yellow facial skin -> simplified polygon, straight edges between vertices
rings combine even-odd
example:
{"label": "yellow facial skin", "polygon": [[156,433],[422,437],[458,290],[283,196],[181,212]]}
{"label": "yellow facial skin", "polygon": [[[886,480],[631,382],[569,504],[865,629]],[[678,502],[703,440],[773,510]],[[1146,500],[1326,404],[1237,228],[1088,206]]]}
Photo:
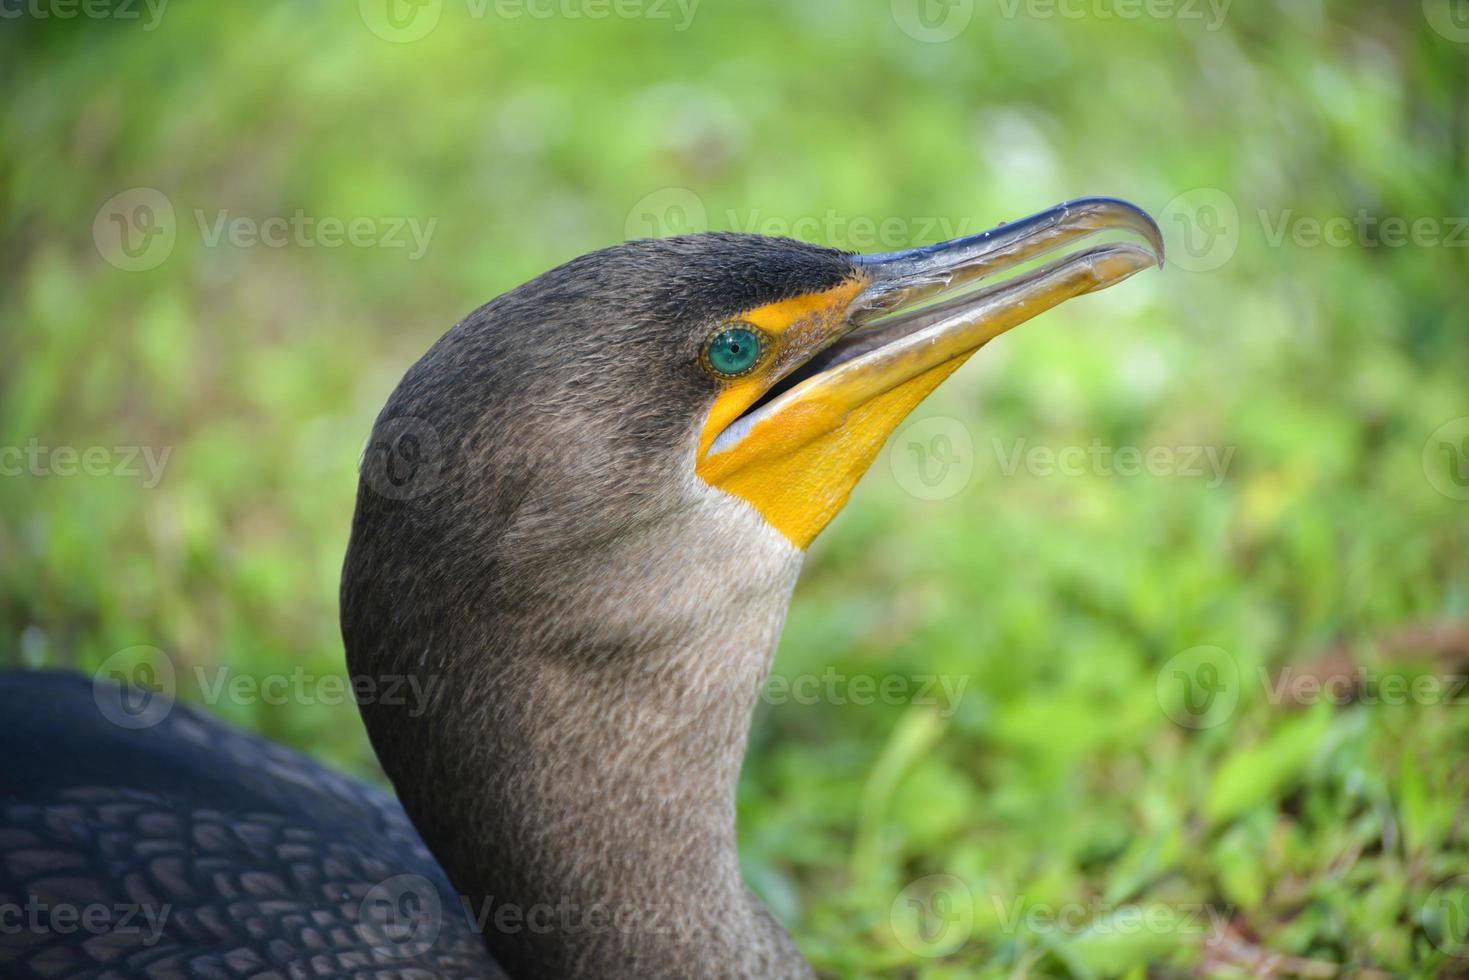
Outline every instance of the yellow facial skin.
{"label": "yellow facial skin", "polygon": [[[849,304],[867,285],[867,280],[855,277],[842,285],[827,291],[809,294],[758,308],[730,320],[757,326],[770,340],[770,349],[751,373],[730,381],[715,401],[701,435],[698,451],[701,467],[709,447],[721,431],[752,405],[783,376],[845,329],[846,313]],[[712,484],[719,486],[700,468],[699,475]]]}
{"label": "yellow facial skin", "polygon": [[761,425],[734,448],[711,457],[706,454],[715,438],[793,367],[845,331],[848,305],[870,283],[856,276],[837,288],[763,306],[733,319],[759,327],[770,339],[772,349],[752,373],[731,381],[712,406],[700,439],[696,472],[707,482],[750,503],[793,544],[804,549],[839,511],[891,431],[959,362],[912,382],[853,411],[843,426],[842,407],[816,399]]}

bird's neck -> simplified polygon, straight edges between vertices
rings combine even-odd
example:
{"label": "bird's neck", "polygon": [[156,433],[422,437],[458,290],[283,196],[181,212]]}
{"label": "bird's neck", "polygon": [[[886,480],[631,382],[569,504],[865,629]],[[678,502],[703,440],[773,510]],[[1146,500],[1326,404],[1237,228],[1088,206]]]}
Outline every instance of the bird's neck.
{"label": "bird's neck", "polygon": [[743,503],[719,494],[714,515],[700,508],[646,536],[632,535],[588,558],[569,560],[529,589],[512,592],[439,628],[425,666],[441,673],[432,707],[416,719],[364,710],[375,746],[410,815],[460,892],[496,957],[514,977],[807,977],[812,974],[789,937],[745,887],[740,874],[735,833],[735,793],[753,710],[770,666],[801,555]]}

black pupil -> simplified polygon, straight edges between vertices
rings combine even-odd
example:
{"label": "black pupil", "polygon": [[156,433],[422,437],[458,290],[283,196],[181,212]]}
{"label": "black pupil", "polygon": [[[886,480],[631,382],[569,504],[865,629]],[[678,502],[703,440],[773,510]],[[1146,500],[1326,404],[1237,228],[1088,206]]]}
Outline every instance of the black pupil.
{"label": "black pupil", "polygon": [[722,333],[715,337],[708,350],[708,355],[711,366],[718,372],[727,376],[734,376],[742,373],[750,368],[759,354],[759,342],[757,337],[747,330],[733,329]]}

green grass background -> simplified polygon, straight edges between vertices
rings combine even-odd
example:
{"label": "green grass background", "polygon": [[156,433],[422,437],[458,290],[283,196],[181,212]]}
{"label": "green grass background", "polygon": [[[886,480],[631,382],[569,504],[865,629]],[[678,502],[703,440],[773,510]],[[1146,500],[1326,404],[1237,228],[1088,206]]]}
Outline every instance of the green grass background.
{"label": "green grass background", "polygon": [[[914,414],[916,433],[945,433],[962,469],[935,501],[914,494],[903,431],[811,553],[776,663],[779,674],[966,679],[956,711],[915,703],[768,703],[758,714],[739,802],[747,874],[824,972],[839,977],[1246,975],[1463,976],[1466,894],[1469,697],[1292,709],[1259,679],[1343,642],[1366,668],[1399,675],[1462,676],[1467,667],[1426,642],[1389,655],[1379,640],[1411,624],[1466,621],[1469,513],[1433,433],[1469,413],[1469,247],[1271,240],[1278,222],[1368,215],[1440,222],[1469,214],[1469,47],[1434,28],[1447,4],[1237,2],[1217,26],[1204,5],[1177,3],[1174,16],[1104,17],[1132,6],[990,1],[931,6],[972,20],[953,40],[927,44],[904,32],[914,4],[702,0],[691,18],[530,18],[445,0],[440,21],[425,38],[402,44],[375,35],[355,3],[170,4],[158,21],[21,16],[0,21],[0,337],[0,445],[169,447],[163,480],[22,474],[0,478],[0,662],[90,668],[139,643],[165,649],[183,672],[224,667],[252,676],[341,671],[335,592],[362,445],[372,417],[401,373],[441,331],[478,304],[561,261],[620,240],[652,212],[661,228],[796,228],[827,244],[870,251],[971,231],[1083,194],[1121,195],[1160,215],[1177,263],[1056,311],[995,343]],[[195,214],[264,217],[435,219],[429,249],[209,246]],[[370,778],[375,767],[351,705],[214,703],[219,714]],[[1232,453],[1226,475],[1006,472],[1018,439],[1026,448],[1207,446]],[[105,261],[92,236],[99,207],[135,186],[162,192],[177,211],[177,243],[157,267],[129,273]],[[1176,657],[1202,645],[1222,648],[1238,705],[1197,728],[1177,723]],[[1204,187],[1234,204],[1237,249],[1191,261],[1184,220]],[[1126,924],[1132,905],[1164,915],[1143,929]],[[1211,939],[1203,908],[1232,923]]]}

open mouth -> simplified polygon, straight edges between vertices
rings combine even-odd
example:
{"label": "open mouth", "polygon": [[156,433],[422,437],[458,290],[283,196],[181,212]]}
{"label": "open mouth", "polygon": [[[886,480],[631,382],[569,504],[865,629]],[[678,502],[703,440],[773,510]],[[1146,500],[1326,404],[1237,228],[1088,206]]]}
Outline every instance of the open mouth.
{"label": "open mouth", "polygon": [[[1164,260],[1162,238],[1157,225],[1139,208],[1115,199],[1092,198],[1073,201],[975,236],[894,253],[852,257],[852,278],[842,286],[810,299],[828,301],[799,337],[815,336],[773,375],[727,392],[711,411],[707,440],[696,459],[696,472],[707,483],[748,502],[794,545],[804,549],[838,512],[887,439],[917,405],[981,346],[1008,330],[1069,299],[1106,288]],[[1082,245],[1082,240],[1106,232],[1143,240]],[[1050,254],[1075,246],[1057,259]]]}
{"label": "open mouth", "polygon": [[[994,337],[1073,297],[1109,287],[1150,266],[1163,264],[1163,241],[1157,225],[1144,211],[1126,202],[1107,198],[1088,198],[1069,202],[974,236],[900,252],[853,257],[854,267],[869,283],[848,306],[846,328],[783,377],[718,435],[706,454],[711,459],[736,447],[755,431],[787,418],[815,438],[851,411],[929,373],[956,365]],[[1141,238],[1146,246],[1125,242],[1093,245],[996,282],[996,277],[1100,233],[1127,233]],[[812,418],[819,414],[830,426]]]}

